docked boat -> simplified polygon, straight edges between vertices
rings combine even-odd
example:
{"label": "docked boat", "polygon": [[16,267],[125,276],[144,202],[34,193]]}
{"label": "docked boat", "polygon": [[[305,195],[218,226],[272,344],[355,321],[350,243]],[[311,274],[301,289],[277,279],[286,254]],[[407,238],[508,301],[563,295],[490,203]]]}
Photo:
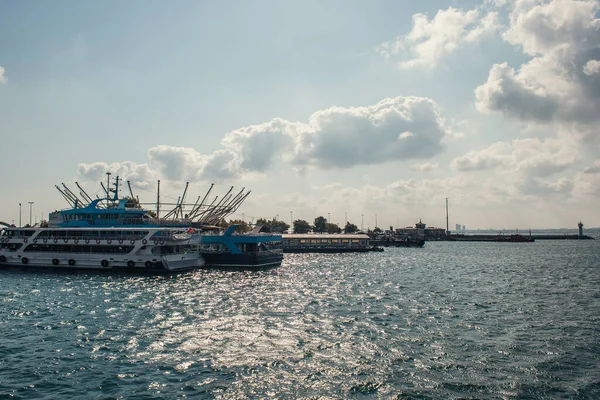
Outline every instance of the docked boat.
{"label": "docked boat", "polygon": [[213,233],[205,231],[199,236],[200,246],[200,253],[204,259],[207,267],[228,268],[262,268],[275,267],[281,265],[283,259],[282,238],[281,234],[260,233],[260,225],[253,231],[246,234],[236,234],[235,230],[238,225],[230,225],[222,234],[215,230]]}
{"label": "docked boat", "polygon": [[42,269],[51,268],[153,272],[176,272],[198,268],[206,264],[198,250],[198,241],[190,233],[176,228],[26,228],[6,227],[0,232],[0,266],[9,266],[25,268]]}
{"label": "docked boat", "polygon": [[288,253],[335,253],[358,252],[366,252],[373,251],[374,247],[370,243],[370,237],[366,234],[283,234],[282,239],[283,252]]}

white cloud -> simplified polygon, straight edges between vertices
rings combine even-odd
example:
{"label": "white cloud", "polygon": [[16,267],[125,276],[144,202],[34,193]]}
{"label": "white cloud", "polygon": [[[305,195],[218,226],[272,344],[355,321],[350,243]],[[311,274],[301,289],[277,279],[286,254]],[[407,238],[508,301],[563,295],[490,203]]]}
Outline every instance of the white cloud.
{"label": "white cloud", "polygon": [[114,163],[109,164],[104,162],[97,162],[88,164],[80,163],[77,170],[78,175],[86,180],[100,182],[104,180],[107,172],[120,176],[125,181],[129,180],[130,181],[137,184],[144,184],[147,182],[156,178],[156,174],[145,164],[139,164],[129,161]]}
{"label": "white cloud", "polygon": [[205,180],[212,180],[221,181],[232,178],[237,175],[239,168],[239,162],[236,154],[228,150],[219,150],[210,155],[203,155],[192,148],[177,147],[161,145],[152,148],[148,150],[149,165],[154,169],[160,171],[167,179],[191,182]]}
{"label": "white cloud", "polygon": [[486,0],[487,5],[488,4],[491,4],[497,7],[502,7],[508,4],[509,0]]}
{"label": "white cloud", "polygon": [[283,162],[298,168],[350,168],[354,166],[433,157],[443,150],[442,141],[450,132],[439,112],[437,105],[430,99],[416,97],[399,97],[385,99],[372,106],[344,108],[333,107],[315,112],[306,123],[274,119],[267,123],[240,128],[229,133],[221,140],[224,148],[207,155],[201,154],[196,149],[161,145],[148,149],[148,163],[136,164],[130,161],[108,164],[101,162],[78,165],[79,175],[97,181],[108,171],[126,177],[132,175],[165,179],[182,182],[213,181],[218,182],[265,172],[274,167],[276,162]]}
{"label": "white cloud", "polygon": [[594,17],[599,5],[596,1],[584,0],[547,0],[540,2],[523,2],[511,15],[511,24],[503,36],[506,41],[517,46],[521,46],[525,53],[533,56],[547,54],[564,48],[570,51],[583,49],[598,46],[598,42],[590,39],[598,38],[600,22]]}
{"label": "white cloud", "polygon": [[234,177],[239,169],[237,155],[228,150],[219,150],[208,156],[200,154],[195,149],[160,145],[148,149],[148,163],[139,164],[129,161],[117,162],[109,164],[104,162],[82,163],[78,165],[78,175],[84,179],[91,181],[102,181],[107,171],[119,176],[124,180],[128,180],[135,183],[139,186],[145,186],[158,179],[165,179],[175,182],[182,182],[213,181],[220,182]]}
{"label": "white cloud", "polygon": [[579,196],[593,196],[594,200],[596,200],[598,194],[600,194],[600,160],[598,160],[591,166],[587,167],[583,169],[575,176],[574,183],[574,192]]}
{"label": "white cloud", "polygon": [[385,42],[377,47],[377,52],[387,58],[405,51],[413,58],[401,62],[400,66],[406,68],[424,66],[430,68],[435,67],[440,58],[455,51],[461,44],[477,42],[487,35],[499,30],[501,26],[496,12],[490,12],[481,18],[480,11],[476,9],[465,11],[451,7],[445,10],[439,10],[431,21],[425,14],[413,14],[413,28],[407,35],[398,37],[393,43]]}
{"label": "white cloud", "polygon": [[419,164],[414,164],[410,166],[411,170],[422,172],[430,172],[438,169],[439,165],[436,163],[417,163]]}
{"label": "white cloud", "polygon": [[358,165],[377,164],[394,161],[432,157],[443,150],[442,141],[450,132],[444,121],[436,104],[431,99],[416,97],[398,97],[385,99],[374,105],[361,107],[333,107],[315,112],[309,119],[308,123],[292,122],[280,119],[275,119],[268,123],[238,129],[226,135],[222,142],[225,147],[238,154],[242,161],[240,165],[243,171],[251,171],[264,172],[278,160],[289,162],[298,167],[341,168],[350,168]]}
{"label": "white cloud", "polygon": [[537,138],[529,138],[496,143],[487,148],[473,151],[452,160],[451,165],[454,169],[461,171],[478,171],[502,168],[504,172],[517,172],[533,177],[544,177],[563,171],[578,161],[578,148],[567,138],[542,140]]}
{"label": "white cloud", "polygon": [[597,74],[600,74],[600,60],[589,60],[584,66],[583,72],[587,75],[590,76]]}
{"label": "white cloud", "polygon": [[522,121],[541,123],[559,122],[566,129],[583,136],[588,136],[597,130],[589,128],[600,122],[600,76],[594,74],[596,60],[600,55],[600,19],[596,18],[598,2],[585,0],[552,0],[540,2],[519,1],[512,12],[510,26],[503,36],[507,42],[522,48],[523,52],[533,58],[516,70],[504,63],[494,65],[490,71],[487,82],[475,89],[477,109],[482,112],[499,112]]}
{"label": "white cloud", "polygon": [[476,171],[489,170],[504,165],[508,162],[507,157],[510,151],[510,145],[507,143],[497,143],[485,149],[473,151],[452,160],[451,164],[452,168],[461,171]]}
{"label": "white cloud", "polygon": [[5,70],[1,65],[0,67],[0,84],[5,84],[7,81],[7,77],[5,75]]}
{"label": "white cloud", "polygon": [[570,179],[566,177],[561,177],[555,180],[550,180],[538,177],[525,177],[522,182],[518,182],[517,186],[522,193],[526,195],[531,195],[539,197],[544,197],[552,195],[570,195],[574,187],[574,182]]}

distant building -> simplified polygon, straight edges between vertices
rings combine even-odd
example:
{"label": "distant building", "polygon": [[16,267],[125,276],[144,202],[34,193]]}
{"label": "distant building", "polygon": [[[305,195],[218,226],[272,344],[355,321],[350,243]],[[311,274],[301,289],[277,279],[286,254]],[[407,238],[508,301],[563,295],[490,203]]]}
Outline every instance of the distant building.
{"label": "distant building", "polygon": [[461,231],[461,224],[456,224],[455,226],[455,230],[457,231]]}
{"label": "distant building", "polygon": [[462,231],[466,231],[466,226],[464,225],[462,225]]}

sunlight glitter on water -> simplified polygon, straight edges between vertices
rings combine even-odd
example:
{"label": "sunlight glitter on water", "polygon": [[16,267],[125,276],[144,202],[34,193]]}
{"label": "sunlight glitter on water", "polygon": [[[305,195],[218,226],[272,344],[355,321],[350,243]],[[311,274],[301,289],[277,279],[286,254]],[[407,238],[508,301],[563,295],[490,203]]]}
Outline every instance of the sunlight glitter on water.
{"label": "sunlight glitter on water", "polygon": [[600,284],[596,243],[541,244],[534,247],[469,244],[428,243],[424,249],[388,249],[384,252],[360,255],[306,255],[288,256],[280,268],[263,271],[197,271],[170,277],[111,276],[99,275],[1,273],[5,289],[0,291],[0,387],[22,397],[76,398],[82,390],[92,397],[119,397],[133,394],[169,398],[184,394],[189,397],[227,398],[298,397],[342,398],[368,396],[386,398],[396,396],[445,398],[462,397],[514,398],[542,394],[551,397],[593,396],[597,393],[594,384],[597,358],[600,354]]}

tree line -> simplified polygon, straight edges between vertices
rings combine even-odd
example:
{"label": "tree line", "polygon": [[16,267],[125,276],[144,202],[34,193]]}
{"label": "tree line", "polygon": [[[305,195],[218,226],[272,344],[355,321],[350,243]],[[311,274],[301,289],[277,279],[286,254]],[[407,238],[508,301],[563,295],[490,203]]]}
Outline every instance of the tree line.
{"label": "tree line", "polygon": [[[312,225],[307,221],[299,219],[293,221],[293,232],[297,234],[303,234],[311,232],[318,233],[323,233],[336,234],[341,233],[350,234],[358,232],[359,228],[354,224],[348,221],[343,228],[337,224],[329,222],[322,216],[315,218]],[[279,221],[274,218],[271,220],[261,218],[256,221],[255,225],[262,225],[261,232],[281,233],[289,229],[291,226],[283,221]],[[236,223],[238,226],[237,230],[243,232],[247,232],[253,229],[247,222],[237,219],[228,222],[224,221],[220,224],[224,228]],[[379,228],[375,228],[373,232],[381,231]]]}

